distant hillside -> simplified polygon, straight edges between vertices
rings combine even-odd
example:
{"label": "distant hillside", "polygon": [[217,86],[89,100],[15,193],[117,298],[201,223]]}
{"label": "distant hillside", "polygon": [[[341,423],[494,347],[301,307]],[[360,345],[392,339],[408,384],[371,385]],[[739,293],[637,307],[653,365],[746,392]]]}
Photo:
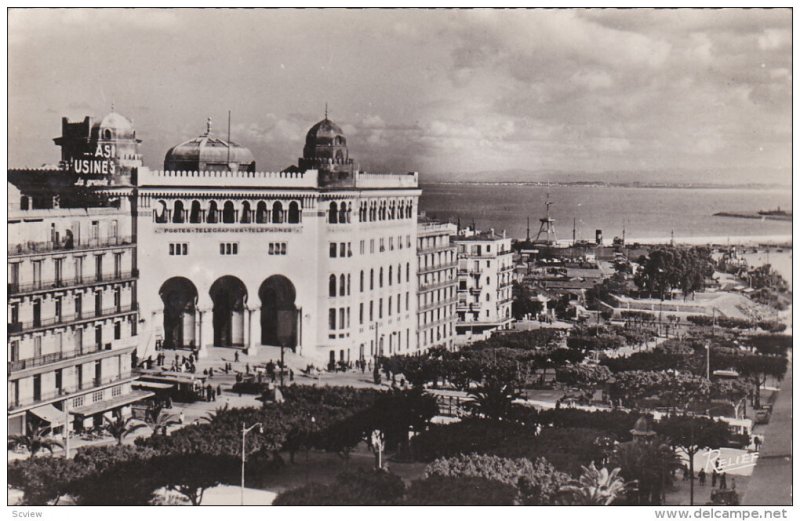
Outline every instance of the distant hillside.
{"label": "distant hillside", "polygon": [[571,184],[584,183],[588,184],[601,183],[621,185],[668,186],[738,186],[758,188],[791,188],[791,173],[782,171],[765,171],[750,175],[746,172],[730,172],[718,173],[711,171],[690,170],[636,172],[628,171],[594,173],[550,171],[533,171],[513,169],[490,172],[462,172],[436,173],[422,172],[421,182],[425,183],[450,182],[497,182],[560,183]]}

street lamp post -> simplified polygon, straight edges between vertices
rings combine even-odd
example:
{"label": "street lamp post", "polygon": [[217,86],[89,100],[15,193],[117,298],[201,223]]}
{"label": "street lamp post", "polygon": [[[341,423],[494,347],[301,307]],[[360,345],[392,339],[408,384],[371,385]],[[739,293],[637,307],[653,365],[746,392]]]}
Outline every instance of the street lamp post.
{"label": "street lamp post", "polygon": [[263,425],[259,422],[247,428],[245,423],[242,423],[242,446],[241,469],[241,505],[244,505],[245,479],[246,448],[246,435],[252,430],[257,427],[259,428],[259,432],[263,433]]}
{"label": "street lamp post", "polygon": [[710,380],[710,343],[706,343],[706,355],[707,353],[706,360],[706,372],[707,380],[711,381]]}

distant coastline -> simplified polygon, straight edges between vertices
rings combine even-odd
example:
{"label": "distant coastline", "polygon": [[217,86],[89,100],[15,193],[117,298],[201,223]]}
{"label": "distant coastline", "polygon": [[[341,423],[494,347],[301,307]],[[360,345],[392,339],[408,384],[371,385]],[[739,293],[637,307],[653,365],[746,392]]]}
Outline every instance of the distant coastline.
{"label": "distant coastline", "polygon": [[757,183],[737,184],[691,183],[665,183],[631,182],[570,181],[564,182],[529,181],[427,181],[419,183],[423,186],[428,185],[475,185],[498,186],[533,186],[550,187],[554,186],[571,187],[618,188],[676,189],[736,189],[759,190],[792,190],[791,186],[775,184],[761,184]]}

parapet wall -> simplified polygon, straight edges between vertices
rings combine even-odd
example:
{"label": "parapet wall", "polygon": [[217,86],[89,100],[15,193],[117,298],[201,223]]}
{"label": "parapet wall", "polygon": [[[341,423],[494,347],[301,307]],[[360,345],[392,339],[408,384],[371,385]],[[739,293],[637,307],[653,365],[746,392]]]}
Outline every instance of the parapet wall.
{"label": "parapet wall", "polygon": [[381,174],[361,172],[355,172],[355,184],[356,188],[418,188],[418,172],[413,172],[402,174]]}
{"label": "parapet wall", "polygon": [[[316,169],[299,172],[257,172],[235,171],[157,171],[139,167],[137,178],[137,186],[172,186],[217,187],[288,188],[319,188],[319,173]],[[405,174],[383,174],[355,172],[355,188],[418,188],[418,174],[414,172]]]}
{"label": "parapet wall", "polygon": [[145,168],[138,168],[137,186],[168,186],[183,185],[197,187],[207,186],[216,187],[247,187],[260,188],[269,187],[292,188],[316,188],[318,181],[318,172],[314,170],[308,170],[304,172],[257,172],[235,171],[156,171]]}

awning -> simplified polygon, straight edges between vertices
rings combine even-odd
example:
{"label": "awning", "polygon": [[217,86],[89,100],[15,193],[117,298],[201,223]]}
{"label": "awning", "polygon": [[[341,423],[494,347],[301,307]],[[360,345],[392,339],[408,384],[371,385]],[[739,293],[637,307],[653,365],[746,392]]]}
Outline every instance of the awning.
{"label": "awning", "polygon": [[174,384],[166,383],[155,382],[143,381],[139,380],[131,384],[133,388],[138,388],[154,390],[166,390],[175,388]]}
{"label": "awning", "polygon": [[53,427],[63,425],[65,418],[65,413],[51,404],[47,404],[30,410],[31,413],[43,420],[47,422]]}
{"label": "awning", "polygon": [[127,405],[150,397],[154,396],[154,392],[142,391],[132,391],[131,393],[76,408],[70,410],[71,414],[83,416],[89,416]]}

